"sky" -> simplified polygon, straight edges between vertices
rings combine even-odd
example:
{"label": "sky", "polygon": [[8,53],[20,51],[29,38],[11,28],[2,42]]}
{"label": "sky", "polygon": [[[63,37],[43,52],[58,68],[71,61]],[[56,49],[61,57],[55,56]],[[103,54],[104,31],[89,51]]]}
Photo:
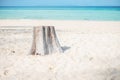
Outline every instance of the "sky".
{"label": "sky", "polygon": [[0,6],[120,6],[120,0],[0,0]]}

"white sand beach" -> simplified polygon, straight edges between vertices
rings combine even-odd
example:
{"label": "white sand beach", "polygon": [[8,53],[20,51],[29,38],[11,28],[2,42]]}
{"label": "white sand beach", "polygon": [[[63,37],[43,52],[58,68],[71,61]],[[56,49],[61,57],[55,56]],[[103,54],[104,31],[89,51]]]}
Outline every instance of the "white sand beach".
{"label": "white sand beach", "polygon": [[[120,80],[120,21],[85,21],[73,20],[75,21],[69,20],[17,20],[7,20],[1,19],[0,22],[0,80]],[[64,53],[56,53],[44,56],[36,55],[29,55],[30,50],[32,45],[32,34],[33,34],[32,30],[34,26],[43,26],[41,25],[50,26],[55,26],[56,31],[57,35],[58,38],[62,48],[64,49]]]}

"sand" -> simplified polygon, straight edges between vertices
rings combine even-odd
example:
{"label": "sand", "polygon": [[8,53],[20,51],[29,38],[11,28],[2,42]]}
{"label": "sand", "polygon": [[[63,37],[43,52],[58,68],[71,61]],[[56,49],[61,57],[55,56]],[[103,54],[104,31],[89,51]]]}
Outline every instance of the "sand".
{"label": "sand", "polygon": [[[69,20],[65,21],[55,20],[0,20],[0,80],[120,80],[120,21],[78,21],[80,20],[73,21]],[[35,55],[37,56],[29,55],[32,43],[32,32],[33,26],[40,26],[42,25],[51,25],[55,26],[57,35],[62,48],[64,49],[64,53],[54,53],[50,55],[43,56]]]}

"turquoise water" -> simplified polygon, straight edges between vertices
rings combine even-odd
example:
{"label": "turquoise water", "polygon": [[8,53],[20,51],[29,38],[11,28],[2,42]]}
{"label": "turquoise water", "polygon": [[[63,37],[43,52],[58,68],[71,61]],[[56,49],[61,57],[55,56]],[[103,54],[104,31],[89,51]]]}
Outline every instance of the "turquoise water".
{"label": "turquoise water", "polygon": [[112,21],[120,21],[120,7],[0,7],[0,19],[39,19],[43,20],[47,19],[50,20],[97,20]]}

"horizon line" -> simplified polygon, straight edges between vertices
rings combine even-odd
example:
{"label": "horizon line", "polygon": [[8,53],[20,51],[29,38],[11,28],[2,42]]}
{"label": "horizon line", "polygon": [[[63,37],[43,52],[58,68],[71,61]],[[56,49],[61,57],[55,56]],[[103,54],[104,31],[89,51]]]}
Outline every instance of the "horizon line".
{"label": "horizon line", "polygon": [[75,6],[74,5],[72,6],[67,5],[69,6],[38,6],[40,5],[36,6],[38,5],[34,6],[1,6],[0,4],[0,7],[120,7],[120,6]]}

